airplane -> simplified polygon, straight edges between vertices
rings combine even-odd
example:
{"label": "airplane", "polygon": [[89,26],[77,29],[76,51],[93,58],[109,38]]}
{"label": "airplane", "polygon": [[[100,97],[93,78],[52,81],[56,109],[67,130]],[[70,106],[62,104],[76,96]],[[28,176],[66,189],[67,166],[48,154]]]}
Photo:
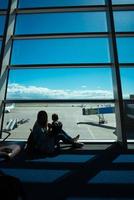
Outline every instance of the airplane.
{"label": "airplane", "polygon": [[23,124],[29,122],[30,119],[29,118],[25,119],[23,119],[23,118],[16,123],[21,124]]}
{"label": "airplane", "polygon": [[15,108],[15,103],[12,104],[7,106],[5,106],[5,111],[3,112],[7,113],[10,113],[11,110]]}
{"label": "airplane", "polygon": [[11,119],[6,123],[6,127],[2,130],[5,131],[10,131],[18,127],[18,126],[23,124],[29,122],[30,119],[29,118],[25,119],[18,120],[16,117],[15,119]]}

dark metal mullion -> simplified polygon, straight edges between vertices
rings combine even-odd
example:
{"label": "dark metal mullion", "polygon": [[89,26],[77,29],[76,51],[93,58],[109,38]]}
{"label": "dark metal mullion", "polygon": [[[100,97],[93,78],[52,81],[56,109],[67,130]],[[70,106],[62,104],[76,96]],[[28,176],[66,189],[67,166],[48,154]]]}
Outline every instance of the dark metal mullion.
{"label": "dark metal mullion", "polygon": [[4,31],[2,39],[3,40],[2,43],[1,52],[0,59],[1,57],[0,62],[0,75],[1,73],[1,69],[4,55],[4,51],[6,43],[6,39],[8,26],[9,19],[10,13],[9,15],[10,11],[11,3],[9,0],[9,3],[7,13],[5,22]]}
{"label": "dark metal mullion", "polygon": [[7,11],[9,10],[1,9],[0,10],[0,15],[7,15]]}
{"label": "dark metal mullion", "polygon": [[120,4],[118,5],[113,5],[112,7],[113,11],[133,11],[134,9],[134,4],[121,4],[123,5]]}
{"label": "dark metal mullion", "polygon": [[21,100],[13,99],[15,100],[11,99],[13,100],[7,99],[9,100],[5,100],[5,103],[115,103],[115,100],[113,99],[53,99],[55,100],[47,99],[48,100],[43,99],[39,100],[41,99],[31,99],[33,100],[28,99],[30,100],[26,99]]}
{"label": "dark metal mullion", "polygon": [[[94,67],[99,68],[110,68],[112,67],[112,63],[83,63],[79,64],[81,63],[76,64],[72,63],[72,64],[71,63],[67,64],[32,64],[28,65],[30,64],[16,65],[11,65],[7,67],[12,70],[16,69],[20,70],[18,69],[31,69],[35,68],[33,69],[43,68],[41,69],[46,68],[74,68],[72,67],[80,68],[78,67],[82,68],[80,67],[87,68],[93,68],[91,67],[96,68]],[[121,69],[122,68],[134,68],[134,63],[119,63]]]}
{"label": "dark metal mullion", "polygon": [[[10,16],[11,2],[10,0],[8,3],[8,7],[7,11],[6,15],[7,13],[6,18],[5,25],[4,29],[3,38],[1,50],[0,59],[0,76],[1,78],[2,68],[4,56],[4,53],[6,45],[6,40],[8,28],[8,25]],[[3,122],[4,118],[3,113],[0,113],[1,122],[0,131],[0,139],[2,135],[2,130]],[[2,110],[1,112],[3,112]]]}
{"label": "dark metal mullion", "polygon": [[119,63],[117,50],[116,37],[114,24],[113,13],[112,4],[111,0],[105,0],[107,7],[107,21],[109,33],[109,42],[110,48],[111,62],[113,63],[112,70],[112,76],[113,82],[114,94],[116,114],[117,138],[118,140],[121,144],[124,149],[128,148],[127,147],[127,141],[125,127],[125,119],[124,112],[123,101],[121,85],[121,81],[119,67]]}
{"label": "dark metal mullion", "polygon": [[134,63],[121,63],[119,64],[121,68],[125,68],[123,67],[127,68],[131,67],[134,68]]}
{"label": "dark metal mullion", "polygon": [[[26,8],[22,8],[16,9],[16,13],[21,14],[26,14],[43,13],[50,13],[65,12],[63,13],[68,12],[78,12],[95,11],[104,11],[106,10],[106,6],[104,5],[97,6],[99,5],[95,6],[76,6],[60,7],[49,7],[45,8],[47,7]],[[129,4],[127,5],[114,5],[112,6],[114,11],[128,11],[126,10],[130,11],[134,10],[134,4]]]}
{"label": "dark metal mullion", "polygon": [[72,68],[76,67],[76,68],[80,67],[83,68],[81,67],[86,68],[93,67],[100,68],[100,67],[104,68],[109,67],[107,68],[111,67],[112,64],[110,63],[77,63],[79,64],[75,63],[77,64],[73,63],[66,64],[62,63],[64,64],[59,63],[61,64],[31,64],[15,65],[11,65],[8,67],[12,70],[13,69],[23,69],[34,68],[38,68],[36,69],[41,68]]}
{"label": "dark metal mullion", "polygon": [[[6,55],[5,50],[8,45],[11,47],[12,50],[12,44],[11,31],[11,27],[9,32],[8,28],[9,30],[9,23],[11,23],[11,16],[12,14],[16,15],[15,14],[12,10],[12,5],[15,1],[13,2],[13,0],[11,0],[9,1],[8,10],[8,15],[7,24],[5,28],[6,30],[4,37],[5,35],[5,40],[3,40],[4,46],[3,52],[2,63]],[[5,70],[7,70],[6,84],[5,88],[4,103],[6,99],[7,88],[8,84],[9,72],[9,68]],[[1,131],[2,129],[4,120],[4,110],[3,113],[1,125]],[[11,54],[11,50],[8,57],[8,62],[7,60],[8,64],[6,65],[10,64]],[[17,0],[16,0],[17,3],[19,1]],[[10,38],[8,38],[9,36],[10,34]],[[13,28],[13,23],[12,26]],[[10,40],[10,45],[9,43]],[[1,132],[2,135],[2,130]]]}
{"label": "dark metal mullion", "polygon": [[[8,83],[9,79],[9,70],[10,70],[9,66],[6,67],[8,67],[8,72],[6,86],[6,87],[5,91],[6,89],[5,93],[4,102],[6,100],[7,96]],[[9,64],[10,66],[11,60],[11,56],[12,58],[11,54],[12,56],[13,44],[13,40],[11,35],[11,40],[12,38],[11,43],[11,49],[9,59]],[[12,36],[13,35],[15,34],[15,29],[16,21],[17,13],[14,18],[13,32]],[[18,9],[19,1],[19,0],[17,0],[17,7]],[[12,1],[12,3],[13,3],[13,2]]]}
{"label": "dark metal mullion", "polygon": [[94,11],[105,11],[105,6],[101,5],[97,6],[99,5],[95,6],[68,6],[64,7],[66,6],[62,7],[40,7],[36,8],[38,7],[34,8],[22,8],[16,9],[16,13],[21,14],[26,14],[41,13],[55,13],[64,12],[62,13],[69,12],[79,12]]}
{"label": "dark metal mullion", "polygon": [[84,38],[97,37],[101,38],[99,37],[106,37],[108,36],[108,32],[78,32],[76,33],[56,33],[50,34],[52,33],[48,34],[24,34],[14,35],[12,38],[16,40],[23,39],[54,39],[59,38],[57,39],[64,38]]}
{"label": "dark metal mullion", "polygon": [[[81,33],[60,33],[50,34],[52,33],[48,34],[19,34],[12,36],[12,39],[17,40],[21,40],[25,39],[23,40],[30,39],[52,39],[69,38],[95,38],[99,37],[100,38],[104,37],[108,37],[108,32],[87,32],[83,33],[83,32]],[[134,32],[116,32],[116,37],[134,37]]]}
{"label": "dark metal mullion", "polygon": [[134,32],[133,31],[131,32],[127,31],[125,32],[116,32],[116,37],[134,37]]}

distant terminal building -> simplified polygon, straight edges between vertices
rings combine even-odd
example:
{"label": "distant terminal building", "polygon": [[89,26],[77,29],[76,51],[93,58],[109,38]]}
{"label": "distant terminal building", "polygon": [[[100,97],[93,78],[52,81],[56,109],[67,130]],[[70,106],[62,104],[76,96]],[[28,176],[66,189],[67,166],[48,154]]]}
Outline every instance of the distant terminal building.
{"label": "distant terminal building", "polygon": [[[133,101],[131,102],[126,102],[125,105],[125,113],[126,117],[125,121],[127,129],[128,131],[133,133],[134,125],[134,105]],[[130,100],[134,100],[134,94],[130,94]]]}
{"label": "distant terminal building", "polygon": [[130,99],[133,99],[134,101],[134,94],[130,94]]}

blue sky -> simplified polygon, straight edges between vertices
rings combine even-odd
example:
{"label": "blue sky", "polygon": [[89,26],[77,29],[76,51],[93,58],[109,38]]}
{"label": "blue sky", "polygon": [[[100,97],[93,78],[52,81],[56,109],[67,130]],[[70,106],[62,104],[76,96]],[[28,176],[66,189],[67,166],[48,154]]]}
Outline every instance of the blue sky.
{"label": "blue sky", "polygon": [[[8,98],[27,99],[70,99],[84,99],[82,98],[89,99],[109,99],[113,98],[113,91],[112,82],[111,69],[105,68],[77,68],[79,69],[72,68],[66,69],[62,68],[60,69],[39,69],[31,70],[33,69],[23,70],[13,70],[10,72],[10,76],[8,90]],[[124,98],[129,98],[129,94],[133,94],[134,74],[134,68],[121,68],[121,77],[123,93]]]}
{"label": "blue sky", "polygon": [[[89,99],[104,98],[106,99],[113,98],[113,93],[111,69],[101,68],[83,68],[83,67],[76,69],[72,68],[68,69],[63,69],[62,67],[57,69],[39,69],[34,70],[30,69],[26,70],[14,70],[10,72],[7,98],[18,98],[31,99],[35,98],[42,99],[67,99],[72,98],[77,99],[81,98]],[[92,63],[110,63],[109,47],[108,38],[78,38],[76,39],[59,39],[21,40],[14,41],[11,64],[49,64]],[[53,13],[49,14],[18,15],[16,26],[15,34],[65,33],[86,32],[106,32],[107,30],[106,16],[104,12],[79,12],[74,13],[61,13],[57,14]],[[49,1],[35,0],[20,0],[20,7],[48,6],[79,5],[96,5],[99,3],[103,5],[104,1],[86,0],[65,0],[61,1],[53,0]],[[118,38],[117,43],[119,59],[119,62],[124,63],[134,63],[134,37],[129,38]],[[129,12],[125,11],[114,13],[115,25],[116,31],[134,31],[134,11]],[[123,93],[123,96],[129,98],[129,94],[133,94],[134,76],[134,70],[131,68],[125,69],[121,69],[121,77]],[[0,34],[3,34],[4,25],[4,19],[2,15],[0,18]],[[113,0],[113,3],[134,3],[130,0]],[[5,8],[8,2],[4,0],[0,0],[1,8]]]}
{"label": "blue sky", "polygon": [[62,68],[60,69],[36,69],[34,70],[30,69],[26,71],[24,70],[15,70],[11,71],[10,76],[10,80],[9,84],[8,93],[10,99],[13,95],[17,98],[32,98],[44,99],[42,98],[51,99],[74,99],[103,98],[112,98],[112,90],[111,69],[100,69],[80,68],[74,69],[76,68],[72,68],[66,69]]}
{"label": "blue sky", "polygon": [[[95,89],[98,87],[102,87],[108,90],[111,83],[109,79],[111,75],[111,70],[109,69],[104,69],[94,68],[96,69],[90,68],[72,68],[66,69],[62,68],[60,69],[34,69],[36,70],[28,69],[27,71],[23,70],[15,70],[11,71],[10,78],[11,83],[15,82],[17,83],[24,84],[27,86],[31,84],[34,85],[43,87],[45,85],[44,84],[51,89],[61,88],[62,89],[71,89],[69,88],[75,89],[79,88],[85,85],[90,89]],[[98,79],[102,79],[103,79],[107,82],[109,82],[109,86],[107,85],[103,82]],[[90,84],[94,82],[94,85]],[[95,82],[96,78],[98,81]]]}

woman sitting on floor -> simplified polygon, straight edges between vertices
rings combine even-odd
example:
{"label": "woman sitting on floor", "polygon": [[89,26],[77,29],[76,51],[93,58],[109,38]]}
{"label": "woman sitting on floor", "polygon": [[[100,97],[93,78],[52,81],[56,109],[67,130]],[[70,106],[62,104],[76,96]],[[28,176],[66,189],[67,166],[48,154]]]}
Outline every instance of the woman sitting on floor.
{"label": "woman sitting on floor", "polygon": [[66,134],[67,135],[62,134],[61,138],[58,134],[58,138],[57,139],[57,134],[52,130],[52,126],[49,124],[48,126],[48,116],[46,111],[40,110],[37,115],[37,119],[34,125],[27,142],[27,148],[26,148],[28,152],[33,153],[39,153],[43,154],[46,153],[50,154],[54,152],[57,146],[57,140],[61,140],[66,143],[71,144],[75,147],[79,147],[83,146],[82,144],[77,142],[77,141]]}

